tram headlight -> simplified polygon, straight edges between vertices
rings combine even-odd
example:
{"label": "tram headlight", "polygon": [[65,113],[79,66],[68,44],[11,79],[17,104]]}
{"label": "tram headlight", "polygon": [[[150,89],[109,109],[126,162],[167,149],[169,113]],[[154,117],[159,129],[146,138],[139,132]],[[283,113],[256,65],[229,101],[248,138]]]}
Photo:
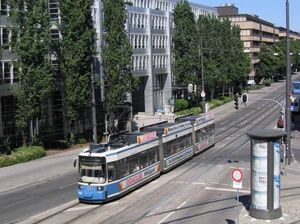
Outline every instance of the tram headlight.
{"label": "tram headlight", "polygon": [[97,189],[97,191],[102,191],[104,189],[100,186],[98,186]]}

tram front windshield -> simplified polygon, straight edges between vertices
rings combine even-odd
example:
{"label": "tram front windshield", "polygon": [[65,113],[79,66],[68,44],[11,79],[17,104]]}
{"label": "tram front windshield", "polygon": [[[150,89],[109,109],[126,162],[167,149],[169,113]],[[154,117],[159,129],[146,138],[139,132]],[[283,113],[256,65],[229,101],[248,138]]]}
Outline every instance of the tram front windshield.
{"label": "tram front windshield", "polygon": [[80,181],[86,183],[93,183],[102,184],[106,182],[106,163],[105,158],[101,157],[79,156],[79,165]]}

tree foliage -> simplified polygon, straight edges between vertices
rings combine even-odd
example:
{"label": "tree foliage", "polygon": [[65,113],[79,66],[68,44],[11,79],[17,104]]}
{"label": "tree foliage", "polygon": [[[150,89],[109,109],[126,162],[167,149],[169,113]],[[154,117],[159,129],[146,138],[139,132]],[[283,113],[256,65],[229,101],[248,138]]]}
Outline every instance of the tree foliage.
{"label": "tree foliage", "polygon": [[23,140],[23,144],[26,144],[25,131],[29,121],[39,116],[52,92],[54,87],[54,77],[50,62],[48,53],[50,42],[50,19],[47,2],[46,0],[9,0],[10,13],[9,16],[12,23],[11,29],[12,33],[11,45],[13,54],[14,52],[17,56],[14,65],[14,74],[19,82],[12,85],[12,92],[16,98],[17,103],[16,116],[16,126],[22,130]]}
{"label": "tree foliage", "polygon": [[231,95],[234,89],[238,90],[241,85],[245,82],[247,74],[250,72],[250,59],[248,55],[244,53],[243,44],[240,38],[240,29],[236,26],[232,26],[229,20],[220,20],[216,17],[212,16],[199,16],[197,23],[197,27],[199,34],[200,40],[202,39],[203,44],[202,48],[204,56],[205,86],[210,92],[210,97],[213,98],[216,92],[224,94],[226,89]]}
{"label": "tree foliage", "polygon": [[123,0],[103,0],[104,8],[104,25],[105,29],[104,38],[104,44],[102,53],[103,59],[106,89],[105,87],[106,99],[106,109],[108,114],[112,114],[115,106],[118,105],[122,105],[126,99],[126,94],[131,92],[137,87],[137,79],[133,77],[131,73],[132,65],[131,59],[132,55],[132,49],[125,30],[125,24],[127,16],[125,8],[125,4]]}
{"label": "tree foliage", "polygon": [[[260,50],[259,57],[260,63],[258,64],[256,78],[256,82],[260,82],[260,80],[265,79],[273,79],[277,80],[286,76],[286,39],[285,39],[270,45],[263,44]],[[299,53],[300,53],[300,40],[291,40],[290,46],[292,70],[299,69],[300,57]]]}
{"label": "tree foliage", "polygon": [[199,63],[200,61],[196,26],[195,17],[188,2],[184,0],[176,5],[174,12],[174,22],[175,26],[174,33],[174,42],[175,46],[174,50],[175,62],[174,73],[177,84],[181,86],[186,86],[190,83],[194,84],[198,84],[199,80],[197,74],[199,70]]}
{"label": "tree foliage", "polygon": [[59,4],[61,19],[61,23],[59,27],[62,36],[61,41],[59,46],[60,64],[62,79],[64,83],[65,99],[67,114],[67,119],[71,124],[80,117],[82,112],[91,102],[91,66],[94,54],[95,54],[95,47],[93,38],[94,36],[94,31],[91,8],[93,3],[93,0],[60,0]]}
{"label": "tree foliage", "polygon": [[231,95],[234,90],[238,90],[240,86],[244,85],[246,78],[250,71],[250,56],[244,53],[243,43],[240,39],[240,30],[237,26],[233,26],[229,20],[222,20],[212,15],[200,15],[195,23],[195,17],[187,1],[183,1],[175,6],[174,13],[175,32],[174,35],[174,52],[175,60],[174,75],[177,82],[177,86],[187,85],[188,83],[199,84],[201,80],[201,75],[202,69],[200,63],[199,51],[203,53],[204,75],[205,92],[209,93],[209,98],[214,98],[215,95],[220,93],[225,94],[225,92]]}

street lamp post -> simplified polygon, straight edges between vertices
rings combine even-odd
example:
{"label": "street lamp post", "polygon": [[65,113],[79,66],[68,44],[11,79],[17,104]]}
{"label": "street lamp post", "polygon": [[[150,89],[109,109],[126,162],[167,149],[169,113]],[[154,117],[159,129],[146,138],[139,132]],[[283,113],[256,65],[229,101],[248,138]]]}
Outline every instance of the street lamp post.
{"label": "street lamp post", "polygon": [[204,71],[203,54],[203,42],[202,37],[201,35],[200,44],[200,48],[201,46],[200,52],[201,68],[201,90],[202,106],[202,111],[203,113],[207,112],[205,110],[205,95],[204,78]]}
{"label": "street lamp post", "polygon": [[291,104],[290,100],[291,86],[291,71],[290,52],[290,36],[289,31],[290,33],[289,22],[289,0],[286,0],[286,28],[287,48],[286,54],[287,60],[287,66],[286,85],[286,106],[285,111],[286,109],[285,118],[286,122],[285,123],[287,137],[286,148],[287,153],[288,157],[288,163],[290,166],[291,162],[291,112],[290,108]]}

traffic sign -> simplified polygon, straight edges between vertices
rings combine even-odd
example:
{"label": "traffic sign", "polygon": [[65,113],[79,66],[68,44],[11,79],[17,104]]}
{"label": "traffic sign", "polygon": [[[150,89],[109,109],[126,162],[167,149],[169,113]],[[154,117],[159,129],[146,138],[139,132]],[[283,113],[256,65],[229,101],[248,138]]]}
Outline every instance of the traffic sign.
{"label": "traffic sign", "polygon": [[233,187],[233,188],[238,189],[242,189],[242,183],[243,175],[242,171],[238,168],[234,168],[236,169],[233,169],[232,173]]}
{"label": "traffic sign", "polygon": [[200,95],[203,99],[206,95],[206,92],[205,94],[204,90],[202,90]]}
{"label": "traffic sign", "polygon": [[236,182],[241,182],[243,178],[243,174],[241,170],[238,168],[234,168],[232,172],[232,180]]}

